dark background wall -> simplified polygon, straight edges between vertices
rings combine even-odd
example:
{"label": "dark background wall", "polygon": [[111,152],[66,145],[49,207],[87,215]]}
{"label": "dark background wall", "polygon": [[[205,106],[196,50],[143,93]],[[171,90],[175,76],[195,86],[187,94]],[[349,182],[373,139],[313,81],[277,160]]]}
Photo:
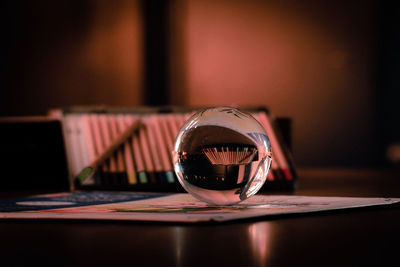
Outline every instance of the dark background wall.
{"label": "dark background wall", "polygon": [[97,104],[126,105],[136,105],[142,103],[143,93],[143,17],[138,1],[69,1],[65,0],[57,1],[47,1],[5,1],[2,13],[6,18],[2,25],[4,27],[6,48],[3,52],[6,62],[6,73],[2,90],[6,94],[1,99],[0,110],[1,114],[44,114],[49,108],[70,105]]}
{"label": "dark background wall", "polygon": [[385,153],[387,146],[400,141],[400,133],[398,124],[399,70],[398,8],[391,4],[376,0],[356,1],[250,1],[238,0],[196,1],[183,0],[153,1],[126,0],[108,1],[85,0],[81,1],[3,1],[2,10],[3,43],[2,54],[4,69],[1,88],[0,116],[45,114],[50,108],[74,105],[102,104],[123,106],[134,105],[264,105],[269,107],[274,116],[293,118],[293,154],[297,165],[340,166],[378,165],[386,162]]}

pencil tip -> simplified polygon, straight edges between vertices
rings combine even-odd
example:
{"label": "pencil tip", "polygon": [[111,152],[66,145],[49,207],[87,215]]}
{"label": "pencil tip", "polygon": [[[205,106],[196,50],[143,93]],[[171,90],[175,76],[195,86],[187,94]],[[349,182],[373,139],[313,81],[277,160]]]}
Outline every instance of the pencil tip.
{"label": "pencil tip", "polygon": [[93,170],[93,168],[89,166],[87,167],[85,167],[76,177],[74,183],[75,181],[75,186],[79,186],[80,185],[89,177]]}

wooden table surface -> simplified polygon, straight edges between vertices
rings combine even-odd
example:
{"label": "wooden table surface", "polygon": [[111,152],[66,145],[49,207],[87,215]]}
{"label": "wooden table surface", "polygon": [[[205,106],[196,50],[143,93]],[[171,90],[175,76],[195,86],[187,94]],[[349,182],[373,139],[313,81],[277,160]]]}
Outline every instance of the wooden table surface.
{"label": "wooden table surface", "polygon": [[[105,222],[33,220],[0,220],[0,266],[30,266],[34,265],[67,266],[250,266],[400,266],[399,250],[400,234],[400,204],[387,207],[374,207],[350,210],[288,216],[225,223],[191,224],[132,222]],[[368,169],[299,169],[299,187],[293,192],[275,192],[287,194],[318,196],[396,197],[400,197],[400,172],[396,170]]]}

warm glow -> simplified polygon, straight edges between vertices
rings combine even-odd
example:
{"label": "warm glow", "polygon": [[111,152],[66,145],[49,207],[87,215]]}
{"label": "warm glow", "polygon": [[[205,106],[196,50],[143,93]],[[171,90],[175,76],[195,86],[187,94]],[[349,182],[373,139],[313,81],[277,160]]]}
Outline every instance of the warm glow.
{"label": "warm glow", "polygon": [[266,222],[260,222],[258,223],[251,224],[248,228],[250,243],[254,259],[257,261],[260,266],[262,266],[266,264],[268,257],[271,252],[270,244],[272,244],[271,240],[271,227],[270,223]]}
{"label": "warm glow", "polygon": [[306,162],[313,158],[314,162],[320,161],[325,162],[338,160],[331,155],[340,155],[350,158],[354,156],[355,150],[348,151],[335,136],[340,136],[342,141],[349,143],[359,143],[358,150],[367,152],[372,128],[370,117],[372,90],[372,84],[369,84],[372,58],[371,46],[365,46],[370,37],[360,30],[368,26],[371,22],[369,10],[371,6],[364,6],[363,13],[359,13],[355,25],[351,4],[334,4],[302,3],[279,3],[260,1],[221,1],[188,1],[185,16],[186,24],[184,28],[187,78],[186,104],[198,106],[211,105],[261,105],[269,107],[273,114],[293,118],[295,160],[299,163]]}
{"label": "warm glow", "polygon": [[94,17],[92,25],[85,44],[85,49],[82,50],[82,63],[87,72],[95,76],[94,84],[91,87],[99,93],[93,93],[94,100],[98,103],[103,103],[122,106],[135,104],[139,104],[141,99],[142,63],[142,41],[141,16],[137,1],[121,1],[116,4],[106,1],[95,1]]}

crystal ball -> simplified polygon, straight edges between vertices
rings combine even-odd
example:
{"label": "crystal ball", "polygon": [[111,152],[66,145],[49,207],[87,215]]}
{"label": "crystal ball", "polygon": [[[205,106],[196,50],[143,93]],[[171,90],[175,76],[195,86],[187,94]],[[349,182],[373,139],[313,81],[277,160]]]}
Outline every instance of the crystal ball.
{"label": "crystal ball", "polygon": [[198,111],[185,122],[178,134],[175,141],[173,155],[174,169],[180,183],[186,191],[199,200],[206,202],[212,205],[231,205],[242,201],[257,193],[265,182],[270,168],[272,155],[270,141],[263,127],[249,114],[232,107],[215,107]]}

